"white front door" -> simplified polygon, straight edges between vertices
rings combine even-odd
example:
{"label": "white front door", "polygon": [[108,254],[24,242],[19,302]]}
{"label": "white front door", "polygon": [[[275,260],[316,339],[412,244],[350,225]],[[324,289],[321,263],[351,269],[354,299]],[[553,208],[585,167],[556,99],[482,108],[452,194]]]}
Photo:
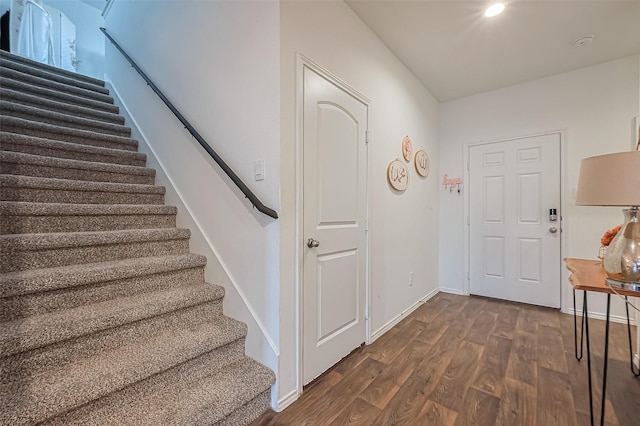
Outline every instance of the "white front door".
{"label": "white front door", "polygon": [[[470,290],[473,294],[544,306],[559,308],[561,288],[560,219],[560,134],[551,134],[469,147],[470,239]],[[557,209],[557,222],[550,219],[550,209]]]}
{"label": "white front door", "polygon": [[365,321],[366,251],[365,221],[366,217],[366,155],[367,105],[309,68],[304,66],[303,158],[303,315],[303,382],[307,384],[365,341],[366,333]]}

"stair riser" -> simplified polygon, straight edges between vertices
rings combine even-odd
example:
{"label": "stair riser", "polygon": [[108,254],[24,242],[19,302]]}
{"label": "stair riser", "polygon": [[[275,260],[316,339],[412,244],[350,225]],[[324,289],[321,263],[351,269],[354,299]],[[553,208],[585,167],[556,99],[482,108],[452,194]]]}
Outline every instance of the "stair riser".
{"label": "stair riser", "polygon": [[[178,383],[196,381],[200,378],[211,375],[242,357],[244,353],[245,338],[241,338],[216,350],[208,352],[168,370],[133,384],[116,393],[111,394],[82,406],[74,410],[44,422],[41,426],[95,426],[123,424],[127,424],[127,418],[116,418],[113,413],[120,413],[126,411],[128,407],[140,406],[142,401],[164,393]],[[136,426],[143,426],[143,423]]]}
{"label": "stair riser", "polygon": [[37,108],[48,111],[55,112],[64,112],[75,117],[90,119],[112,124],[120,125],[124,125],[125,121],[124,117],[114,114],[103,112],[93,109],[50,100],[43,98],[11,90],[0,87],[0,98],[6,101],[25,106]]}
{"label": "stair riser", "polygon": [[64,148],[73,148],[75,144],[68,144],[65,147],[61,142],[59,150],[53,146],[35,143],[34,144],[22,143],[16,143],[0,140],[2,150],[6,151],[13,152],[67,159],[125,165],[138,166],[144,167],[146,164],[146,157],[130,151],[122,152],[122,155],[112,155],[88,152],[70,150]]}
{"label": "stair riser", "polygon": [[106,123],[95,121],[91,123],[83,121],[84,119],[78,120],[68,117],[53,117],[48,115],[46,110],[41,113],[31,110],[28,112],[20,110],[14,110],[7,108],[2,108],[3,115],[44,123],[75,129],[93,131],[116,136],[127,137],[131,135],[130,129],[121,125]]}
{"label": "stair riser", "polygon": [[14,90],[31,95],[41,97],[45,99],[63,103],[71,105],[94,109],[98,111],[118,114],[119,108],[111,102],[103,102],[77,96],[48,89],[44,89],[25,83],[0,76],[0,87]]}
{"label": "stair riser", "polygon": [[9,133],[26,134],[32,136],[50,139],[59,141],[75,143],[84,145],[131,151],[137,151],[137,145],[128,144],[125,142],[118,141],[117,137],[113,136],[111,138],[105,137],[101,137],[91,138],[84,135],[78,135],[73,133],[63,132],[57,132],[52,129],[33,127],[27,127],[10,123],[2,122],[2,130]]}
{"label": "stair riser", "polygon": [[0,235],[13,234],[36,233],[69,232],[102,231],[133,229],[148,229],[171,228],[176,226],[176,214],[168,215],[164,214],[152,215],[154,214],[124,215],[93,215],[89,216],[73,215],[66,216],[54,215],[50,216],[42,215],[33,216],[23,215],[4,215],[0,224]]}
{"label": "stair riser", "polygon": [[112,172],[93,170],[77,169],[61,167],[52,167],[41,165],[16,163],[2,162],[0,168],[3,174],[53,178],[97,182],[123,183],[132,184],[153,185],[156,177],[152,175],[127,174],[119,172]]}
{"label": "stair riser", "polygon": [[103,94],[109,94],[108,90],[102,85],[93,84],[86,81],[75,78],[71,78],[67,76],[47,71],[6,59],[0,57],[0,67],[7,69],[12,69],[12,70],[53,81],[63,84]]}
{"label": "stair riser", "polygon": [[148,241],[81,247],[65,247],[28,251],[13,250],[8,252],[0,251],[0,257],[4,260],[0,266],[0,272],[6,272],[71,265],[76,264],[112,261],[122,259],[179,254],[183,254],[189,251],[189,239],[174,239],[176,240]]}
{"label": "stair riser", "polygon": [[204,267],[199,267],[165,272],[157,274],[141,276],[125,279],[99,283],[92,283],[88,285],[62,289],[46,292],[4,298],[0,298],[0,321],[8,321],[23,317],[77,307],[86,304],[100,302],[147,292],[155,291],[200,283],[204,283]]}
{"label": "stair riser", "polygon": [[78,87],[41,78],[10,69],[4,68],[0,68],[0,75],[5,78],[29,84],[35,87],[35,91],[39,88],[43,88],[84,98],[113,104],[113,98],[106,94],[100,93],[90,90],[83,89]]}
{"label": "stair riser", "polygon": [[164,204],[164,194],[135,193],[115,192],[85,191],[71,191],[66,189],[15,187],[5,186],[0,189],[0,199],[7,201],[41,202],[46,203],[64,203],[87,204],[146,204],[159,205]]}
{"label": "stair riser", "polygon": [[11,54],[4,51],[0,51],[0,58],[7,61],[9,64],[13,63],[26,65],[33,68],[46,71],[52,74],[63,76],[76,80],[86,82],[98,86],[104,87],[105,83],[99,79],[82,74],[41,63],[24,57]]}

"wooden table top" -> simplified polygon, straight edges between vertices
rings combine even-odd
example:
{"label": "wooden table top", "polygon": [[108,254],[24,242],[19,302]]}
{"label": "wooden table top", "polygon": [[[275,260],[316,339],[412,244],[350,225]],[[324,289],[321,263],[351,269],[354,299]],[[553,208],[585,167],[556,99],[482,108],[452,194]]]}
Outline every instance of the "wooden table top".
{"label": "wooden table top", "polygon": [[616,293],[627,296],[640,297],[640,291],[625,290],[616,288],[615,292],[605,283],[606,273],[601,262],[597,260],[566,258],[564,259],[567,269],[573,274],[568,278],[574,289],[579,290],[591,291],[611,294]]}

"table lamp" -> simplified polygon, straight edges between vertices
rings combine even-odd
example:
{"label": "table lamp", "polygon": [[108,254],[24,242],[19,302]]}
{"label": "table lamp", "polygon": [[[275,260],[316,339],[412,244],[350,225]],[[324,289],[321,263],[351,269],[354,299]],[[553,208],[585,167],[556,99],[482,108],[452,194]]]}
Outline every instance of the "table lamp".
{"label": "table lamp", "polygon": [[628,208],[623,209],[624,223],[621,229],[609,245],[605,253],[603,263],[607,276],[607,282],[610,286],[630,290],[640,291],[640,151],[628,151],[586,158],[582,160],[576,196],[576,205],[583,206],[623,206]]}

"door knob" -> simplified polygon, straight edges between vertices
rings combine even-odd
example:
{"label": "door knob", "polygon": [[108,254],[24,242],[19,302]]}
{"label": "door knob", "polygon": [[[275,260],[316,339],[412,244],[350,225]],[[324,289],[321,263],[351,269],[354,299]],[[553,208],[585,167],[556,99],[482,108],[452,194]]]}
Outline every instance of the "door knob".
{"label": "door knob", "polygon": [[552,233],[555,233],[559,230],[555,227],[552,227],[548,230]]}
{"label": "door knob", "polygon": [[318,240],[314,240],[313,238],[309,238],[307,241],[307,247],[310,248],[318,247],[320,243],[319,242]]}

